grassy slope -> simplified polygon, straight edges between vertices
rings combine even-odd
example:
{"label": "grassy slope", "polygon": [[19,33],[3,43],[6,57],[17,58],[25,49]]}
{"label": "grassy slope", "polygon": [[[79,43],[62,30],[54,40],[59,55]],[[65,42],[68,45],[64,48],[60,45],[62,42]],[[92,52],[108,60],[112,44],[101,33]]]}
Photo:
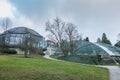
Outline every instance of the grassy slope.
{"label": "grassy slope", "polygon": [[65,62],[55,61],[47,60],[40,56],[35,56],[32,58],[24,58],[17,56],[0,56],[0,80],[108,80],[109,78],[108,74],[108,70],[107,69],[95,67],[87,65],[83,65],[70,62]]}

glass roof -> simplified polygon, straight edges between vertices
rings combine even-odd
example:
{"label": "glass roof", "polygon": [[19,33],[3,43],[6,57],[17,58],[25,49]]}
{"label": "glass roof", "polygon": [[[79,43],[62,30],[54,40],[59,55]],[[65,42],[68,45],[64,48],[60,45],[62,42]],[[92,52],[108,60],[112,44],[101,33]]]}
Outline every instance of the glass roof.
{"label": "glass roof", "polygon": [[101,54],[106,53],[103,49],[96,45],[90,42],[84,41],[77,41],[77,45],[78,47],[75,51],[76,54]]}
{"label": "glass roof", "polygon": [[103,46],[104,47],[105,47],[113,53],[114,54],[109,54],[111,55],[115,56],[114,55],[118,56],[116,55],[120,56],[120,48],[107,44],[102,43],[98,43],[98,44]]}
{"label": "glass roof", "polygon": [[77,54],[102,54],[107,53],[112,56],[120,56],[120,48],[118,48],[114,46],[108,44],[100,43],[93,43],[85,41],[80,41],[82,40],[78,41],[77,42],[77,47],[78,47],[74,52]]}
{"label": "glass roof", "polygon": [[33,30],[25,27],[16,27],[11,29],[10,29],[4,32],[3,34],[9,33],[14,34],[23,34],[30,33],[37,36],[42,36],[40,34]]}

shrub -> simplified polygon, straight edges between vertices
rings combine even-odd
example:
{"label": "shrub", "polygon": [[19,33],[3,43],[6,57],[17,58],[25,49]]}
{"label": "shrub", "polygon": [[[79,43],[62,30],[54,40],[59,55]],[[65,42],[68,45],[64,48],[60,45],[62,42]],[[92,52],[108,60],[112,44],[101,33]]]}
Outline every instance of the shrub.
{"label": "shrub", "polygon": [[15,50],[11,50],[8,49],[4,50],[0,50],[0,52],[10,54],[17,54],[17,51]]}
{"label": "shrub", "polygon": [[101,60],[101,55],[70,55],[66,56],[61,56],[57,58],[62,60],[74,62],[80,63],[91,64],[96,64],[97,65],[101,63],[102,59]]}
{"label": "shrub", "polygon": [[46,53],[41,52],[43,53],[41,53],[39,54],[44,56],[45,54]]}

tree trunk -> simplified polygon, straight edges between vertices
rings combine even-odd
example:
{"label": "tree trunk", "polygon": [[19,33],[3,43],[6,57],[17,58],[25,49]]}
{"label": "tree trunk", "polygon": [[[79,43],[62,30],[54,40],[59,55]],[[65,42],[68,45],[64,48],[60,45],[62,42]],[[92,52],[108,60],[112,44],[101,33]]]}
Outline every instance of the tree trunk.
{"label": "tree trunk", "polygon": [[25,50],[24,55],[25,59],[26,58],[28,57],[27,52],[29,51]]}

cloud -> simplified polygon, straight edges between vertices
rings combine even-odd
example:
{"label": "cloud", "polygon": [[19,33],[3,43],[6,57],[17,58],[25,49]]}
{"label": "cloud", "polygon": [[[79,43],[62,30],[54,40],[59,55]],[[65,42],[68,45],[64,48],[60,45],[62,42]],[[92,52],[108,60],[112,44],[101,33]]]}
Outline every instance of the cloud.
{"label": "cloud", "polygon": [[[23,0],[5,0],[10,7],[11,15],[15,17],[14,19],[16,24],[16,26],[25,26],[33,29],[40,33],[41,35],[46,36],[45,27],[45,22],[48,20],[52,20],[57,16],[61,18],[65,21],[67,22],[71,22],[78,26],[78,31],[83,34],[84,37],[88,36],[92,42],[95,42],[98,37],[101,37],[103,32],[105,32],[109,38],[110,39],[111,39],[113,43],[115,43],[117,39],[117,34],[119,33],[119,29],[120,23],[119,24],[120,18],[120,1],[118,0]],[[8,11],[10,10],[5,9]]]}
{"label": "cloud", "polygon": [[34,26],[34,23],[28,19],[24,16],[21,16],[16,19],[13,19],[16,21],[13,23],[17,23],[14,25],[19,26],[23,26],[30,27]]}
{"label": "cloud", "polygon": [[77,24],[79,28],[79,30],[82,34],[83,32],[83,36],[89,36],[91,41],[96,41],[97,37],[101,37],[101,36],[103,32],[107,33],[107,34],[109,38],[110,39],[111,39],[113,43],[115,43],[117,38],[117,34],[119,33],[120,25],[119,20],[120,22],[120,1],[118,0],[65,0],[65,2],[60,6],[63,6],[59,8],[61,8],[59,12],[59,14],[64,14],[62,15],[68,16],[68,17],[73,19],[73,23]]}
{"label": "cloud", "polygon": [[7,2],[6,0],[1,0],[0,3],[0,17],[9,17],[13,18],[14,16],[13,12],[15,9],[15,7],[14,7],[8,3]]}
{"label": "cloud", "polygon": [[47,0],[35,0],[37,1],[31,0],[24,0],[26,1],[18,0],[9,0],[12,5],[16,7],[18,11],[16,12],[19,12],[19,15],[16,15],[18,20],[19,24],[22,23],[24,27],[25,26],[31,28],[35,30],[41,34],[41,35],[46,36],[45,27],[45,22],[52,19],[56,17],[56,15],[54,7],[57,6],[56,2],[58,1],[54,0],[51,1]]}
{"label": "cloud", "polygon": [[[7,0],[4,0],[0,1],[0,18],[2,18],[7,17],[11,19],[13,23],[13,27],[25,26],[26,27],[33,28],[35,26],[34,22],[27,18],[24,14],[20,13],[18,9]],[[3,32],[2,28],[0,28],[1,32]]]}

